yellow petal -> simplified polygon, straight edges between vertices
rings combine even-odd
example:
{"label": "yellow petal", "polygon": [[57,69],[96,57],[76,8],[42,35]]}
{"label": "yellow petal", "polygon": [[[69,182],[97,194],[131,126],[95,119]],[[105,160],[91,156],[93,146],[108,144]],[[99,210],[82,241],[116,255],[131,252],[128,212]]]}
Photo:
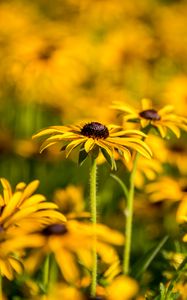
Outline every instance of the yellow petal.
{"label": "yellow petal", "polygon": [[25,199],[27,200],[23,202],[20,206],[20,208],[23,208],[35,205],[36,204],[37,204],[46,200],[45,196],[44,196],[40,194],[36,194],[32,196],[28,199]]}
{"label": "yellow petal", "polygon": [[167,105],[163,107],[163,108],[158,111],[158,115],[162,116],[166,114],[171,113],[174,109],[175,108],[171,105]]}
{"label": "yellow petal", "polygon": [[[45,202],[47,203],[40,203],[30,207],[26,207],[20,210],[13,215],[9,220],[5,222],[5,227],[9,226],[11,224],[18,222],[20,219],[25,218],[35,212],[39,210],[46,209],[44,210],[52,208],[57,208],[57,205],[53,203]],[[46,213],[47,215],[47,212]]]}
{"label": "yellow petal", "polygon": [[111,246],[98,241],[97,240],[96,246],[97,252],[102,259],[102,261],[103,261],[108,264],[111,264],[115,262],[117,258],[117,254],[113,247],[111,247]]}
{"label": "yellow petal", "polygon": [[32,217],[37,219],[40,218],[48,218],[50,220],[55,220],[57,222],[61,222],[59,221],[65,222],[67,221],[66,217],[61,213],[57,211],[53,210],[47,210],[43,211],[38,211],[34,213]]}
{"label": "yellow petal", "polygon": [[187,199],[181,201],[177,210],[176,219],[178,223],[183,223],[184,221],[184,216],[187,216]]}
{"label": "yellow petal", "polygon": [[131,160],[131,152],[126,148],[124,148],[123,153],[124,158],[127,163]]}
{"label": "yellow petal", "polygon": [[1,178],[0,181],[1,179],[1,183],[3,187],[3,191],[4,199],[5,204],[7,204],[12,195],[12,191],[11,187],[9,183],[5,178]]}
{"label": "yellow petal", "polygon": [[68,129],[68,127],[62,126],[55,126],[57,127],[53,126],[55,127],[50,127],[42,130],[40,131],[36,134],[32,136],[33,139],[41,137],[47,135],[49,135],[62,132],[62,133]]}
{"label": "yellow petal", "polygon": [[177,138],[180,138],[180,129],[176,126],[172,124],[167,123],[166,126],[175,134]]}
{"label": "yellow petal", "polygon": [[166,127],[163,126],[158,124],[155,124],[155,127],[157,127],[159,131],[162,138],[165,138],[167,134],[167,130]]}
{"label": "yellow petal", "polygon": [[86,141],[86,142],[84,146],[84,148],[87,153],[92,150],[95,144],[95,143],[94,139],[90,138]]}
{"label": "yellow petal", "polygon": [[40,183],[39,180],[35,180],[31,182],[30,182],[26,187],[24,191],[23,190],[22,199],[21,198],[22,202],[25,198],[29,198],[34,192],[38,187]]}
{"label": "yellow petal", "polygon": [[151,121],[141,118],[140,121],[141,127],[144,128],[148,126],[150,122]]}
{"label": "yellow petal", "polygon": [[41,146],[40,147],[40,152],[41,154],[44,150],[57,143],[58,142],[45,142],[47,141],[43,142]]}
{"label": "yellow petal", "polygon": [[8,279],[11,280],[13,279],[13,271],[8,261],[6,260],[0,259],[0,273]]}
{"label": "yellow petal", "polygon": [[84,138],[80,138],[80,139],[75,140],[71,142],[67,145],[65,150],[66,152],[66,157],[67,159],[70,154],[72,150],[85,141],[85,140]]}
{"label": "yellow petal", "polygon": [[142,137],[146,137],[148,136],[144,133],[138,130],[122,130],[124,131],[120,131],[110,134],[110,137],[114,137],[129,136],[135,136]]}
{"label": "yellow petal", "polygon": [[7,217],[16,212],[16,210],[17,206],[20,201],[22,194],[22,192],[16,192],[11,198],[7,205],[5,207],[0,218],[0,220],[1,222],[5,220]]}
{"label": "yellow petal", "polygon": [[147,110],[152,109],[152,101],[149,99],[145,98],[141,100],[142,108],[142,110]]}
{"label": "yellow petal", "polygon": [[79,272],[76,266],[76,264],[74,256],[68,251],[66,251],[66,250],[62,248],[55,252],[55,257],[58,264],[65,279],[69,282],[74,282],[78,279],[79,275]]}
{"label": "yellow petal", "polygon": [[21,263],[16,259],[12,257],[9,257],[8,260],[12,268],[19,274],[21,274],[23,271],[23,267]]}
{"label": "yellow petal", "polygon": [[21,236],[20,235],[15,238],[5,241],[2,246],[2,249],[8,253],[8,252],[12,252],[12,250],[17,251],[21,249],[27,248],[40,247],[44,245],[46,240],[42,235],[36,234],[32,234],[28,235],[29,234]]}

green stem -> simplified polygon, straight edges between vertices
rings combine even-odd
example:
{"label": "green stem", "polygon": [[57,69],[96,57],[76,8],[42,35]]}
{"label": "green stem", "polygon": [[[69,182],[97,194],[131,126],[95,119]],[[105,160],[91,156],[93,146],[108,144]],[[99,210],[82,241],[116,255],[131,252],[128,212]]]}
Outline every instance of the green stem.
{"label": "green stem", "polygon": [[2,278],[3,280],[1,273],[0,274],[0,300],[3,299],[3,295],[2,286]]}
{"label": "green stem", "polygon": [[[95,229],[97,221],[97,211],[96,192],[96,180],[97,170],[96,159],[92,157],[91,163],[90,174],[90,192],[91,210],[91,218],[94,230],[95,232]],[[93,260],[92,273],[91,292],[91,296],[94,297],[96,296],[97,278],[97,260],[96,241],[96,235],[94,235],[93,248]]]}
{"label": "green stem", "polygon": [[49,269],[50,261],[50,257],[49,253],[46,257],[44,264],[43,275],[43,285],[45,293],[46,294],[48,290],[49,282]]}
{"label": "green stem", "polygon": [[136,173],[138,159],[139,157],[139,153],[136,153],[135,160],[134,158],[134,163],[132,172],[130,176],[130,185],[127,202],[127,208],[126,223],[125,234],[126,240],[124,250],[123,270],[123,273],[127,275],[128,274],[129,274],[130,261],[131,247],[132,232],[133,212],[134,192],[135,181],[135,177]]}

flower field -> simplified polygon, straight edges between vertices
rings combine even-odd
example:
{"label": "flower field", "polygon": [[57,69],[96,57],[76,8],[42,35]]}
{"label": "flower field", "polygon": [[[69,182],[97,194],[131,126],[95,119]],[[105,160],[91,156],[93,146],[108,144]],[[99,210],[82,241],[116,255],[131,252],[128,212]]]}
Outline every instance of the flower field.
{"label": "flower field", "polygon": [[0,4],[0,112],[0,300],[187,300],[187,109],[187,0],[135,0],[127,1],[115,0],[55,0],[51,1],[3,0]]}

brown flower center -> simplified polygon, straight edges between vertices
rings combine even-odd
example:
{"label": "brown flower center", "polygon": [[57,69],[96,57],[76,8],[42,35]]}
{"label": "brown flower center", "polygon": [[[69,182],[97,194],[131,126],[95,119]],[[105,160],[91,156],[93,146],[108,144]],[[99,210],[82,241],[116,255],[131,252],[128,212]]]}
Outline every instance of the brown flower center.
{"label": "brown flower center", "polygon": [[54,45],[49,45],[47,46],[43,49],[41,49],[38,55],[38,58],[43,61],[48,61],[52,56],[56,50],[56,46]]}
{"label": "brown flower center", "polygon": [[100,123],[96,122],[90,122],[92,123],[85,124],[81,130],[81,134],[87,137],[97,139],[105,139],[109,136],[109,132],[108,128],[104,125]]}
{"label": "brown flower center", "polygon": [[187,186],[185,186],[182,188],[182,192],[187,193]]}
{"label": "brown flower center", "polygon": [[173,152],[180,153],[184,153],[185,151],[184,146],[180,145],[177,145],[175,144],[170,147],[170,148]]}
{"label": "brown flower center", "polygon": [[67,233],[68,232],[67,228],[65,224],[53,224],[48,226],[42,230],[42,234],[46,236],[55,235],[63,235]]}
{"label": "brown flower center", "polygon": [[145,110],[139,113],[140,116],[145,119],[152,120],[160,120],[161,118],[156,110],[152,109],[147,109],[149,110]]}

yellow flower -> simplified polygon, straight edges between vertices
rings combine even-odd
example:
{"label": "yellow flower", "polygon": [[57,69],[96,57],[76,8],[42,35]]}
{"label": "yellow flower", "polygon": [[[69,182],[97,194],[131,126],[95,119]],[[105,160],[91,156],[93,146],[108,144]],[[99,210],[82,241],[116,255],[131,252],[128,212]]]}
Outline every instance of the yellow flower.
{"label": "yellow flower", "polygon": [[18,259],[14,253],[14,247],[15,239],[10,239],[10,241],[12,245],[11,249],[8,248],[7,250],[6,246],[6,242],[0,241],[0,272],[1,276],[5,277],[10,280],[12,280],[17,272],[17,274],[21,274],[23,272],[23,268],[22,264],[19,259]]}
{"label": "yellow flower", "polygon": [[78,186],[70,185],[63,189],[57,189],[54,194],[53,201],[58,205],[59,209],[66,217],[68,219],[82,218],[86,217],[86,218],[90,217],[90,213],[84,211],[85,205],[85,203],[83,195],[83,191],[82,187]]}
{"label": "yellow flower", "polygon": [[0,196],[0,271],[1,275],[6,277],[11,281],[14,277],[14,273],[22,273],[23,268],[19,260],[22,250],[29,247],[38,247],[42,245],[44,241],[44,238],[32,233],[33,232],[40,229],[54,221],[63,222],[67,219],[59,212],[54,210],[58,207],[54,203],[46,202],[44,196],[40,194],[33,194],[39,185],[39,181],[36,180],[27,185],[21,181],[16,187],[15,192],[13,192],[9,182],[5,178],[1,178],[0,180],[3,187],[3,192]]}
{"label": "yellow flower", "polygon": [[150,125],[157,129],[160,134],[164,139],[169,131],[167,130],[171,130],[176,136],[178,139],[180,136],[180,129],[187,131],[187,119],[184,117],[179,116],[174,113],[174,107],[171,105],[167,105],[162,108],[158,110],[154,108],[153,109],[152,101],[148,99],[143,99],[141,102],[141,109],[137,110],[130,106],[119,103],[114,104],[113,107],[114,108],[121,112],[125,114],[124,119],[126,121],[132,122],[133,121],[139,121],[141,125],[142,129]]}
{"label": "yellow flower", "polygon": [[129,161],[131,157],[131,153],[130,150],[135,150],[141,153],[144,157],[150,158],[151,152],[148,146],[140,138],[147,136],[139,131],[135,130],[123,130],[118,126],[114,125],[110,125],[106,126],[100,123],[96,122],[86,123],[84,126],[79,125],[61,126],[53,126],[42,130],[33,137],[36,138],[42,137],[47,135],[51,137],[46,138],[41,146],[41,152],[45,149],[57,143],[61,143],[62,149],[66,151],[66,158],[73,150],[79,146],[81,147],[80,151],[79,160],[80,162],[85,161],[84,160],[91,151],[95,151],[98,155],[100,149],[106,160],[110,163],[112,168],[115,168],[114,153],[117,151],[123,156],[125,160]]}
{"label": "yellow flower", "polygon": [[18,232],[26,233],[35,231],[52,222],[59,221],[65,222],[66,219],[60,212],[56,211],[57,205],[51,202],[47,202],[44,196],[40,194],[33,194],[37,188],[39,184],[38,180],[33,181],[27,185],[23,182],[20,182],[16,187],[15,192],[13,192],[9,182],[5,178],[1,178],[0,180],[3,187],[3,193],[0,197],[0,206],[1,210],[0,215],[0,223],[1,235],[14,235]]}
{"label": "yellow flower", "polygon": [[[148,160],[141,156],[137,163],[137,170],[135,176],[135,186],[138,188],[142,188],[145,182],[145,179],[150,180],[154,180],[157,176],[157,174],[159,174],[163,171],[161,163],[156,159],[154,159]],[[133,165],[133,161],[131,162],[130,160],[129,164],[126,164],[130,172],[132,171]]]}
{"label": "yellow flower", "polygon": [[174,202],[182,200],[186,195],[187,180],[185,179],[177,179],[177,180],[171,177],[167,176],[163,176],[155,182],[149,183],[146,188],[146,192],[150,194],[150,198],[151,202],[156,202],[165,200]]}
{"label": "yellow flower", "polygon": [[44,241],[43,246],[28,259],[26,263],[26,270],[28,266],[28,271],[34,271],[40,264],[44,257],[48,253],[53,253],[65,280],[69,282],[75,282],[79,279],[80,275],[79,269],[77,265],[77,260],[88,269],[91,269],[92,265],[92,252],[94,240],[93,238],[96,233],[97,239],[96,247],[98,255],[99,255],[104,263],[110,264],[117,260],[117,254],[113,247],[109,244],[122,245],[124,241],[123,235],[116,231],[110,229],[106,226],[98,223],[94,229],[92,224],[78,222],[74,220],[69,220],[65,223],[51,224],[43,229],[38,235],[44,237]]}
{"label": "yellow flower", "polygon": [[186,165],[187,167],[187,148],[186,141],[183,139],[179,139],[181,140],[176,142],[174,141],[166,145],[166,157],[165,162],[168,162],[173,165],[177,166],[177,167],[182,174],[186,174],[187,170]]}
{"label": "yellow flower", "polygon": [[64,283],[56,283],[52,289],[50,289],[49,294],[44,297],[43,295],[41,296],[33,297],[30,299],[35,300],[56,300],[60,299],[69,300],[86,300],[80,291],[74,287],[70,285],[68,285]]}
{"label": "yellow flower", "polygon": [[[138,285],[136,281],[134,279],[124,275],[119,275],[120,271],[118,264],[118,260],[103,274],[107,276],[107,280],[105,286],[106,287],[98,286],[97,289],[97,296],[93,299],[112,300],[129,300],[131,299],[137,294],[138,290]],[[89,298],[90,300],[93,298]]]}
{"label": "yellow flower", "polygon": [[173,202],[180,201],[180,203],[177,210],[176,217],[176,221],[179,223],[187,222],[187,182],[186,178],[176,179],[166,176],[162,177],[156,182],[151,183],[147,185],[146,190],[150,195],[150,200],[153,202],[164,201],[168,201]]}
{"label": "yellow flower", "polygon": [[129,300],[131,299],[137,294],[138,290],[138,285],[136,281],[128,276],[121,275],[117,277],[116,277],[112,283],[106,288],[107,300]]}
{"label": "yellow flower", "polygon": [[17,235],[14,237],[9,237],[4,235],[3,232],[0,232],[0,270],[1,276],[4,276],[10,280],[14,278],[15,274],[21,274],[23,271],[23,266],[21,260],[22,255],[23,257],[23,250],[26,248],[37,247],[41,246],[44,241],[43,237],[33,234],[23,235],[23,231],[17,232]]}

